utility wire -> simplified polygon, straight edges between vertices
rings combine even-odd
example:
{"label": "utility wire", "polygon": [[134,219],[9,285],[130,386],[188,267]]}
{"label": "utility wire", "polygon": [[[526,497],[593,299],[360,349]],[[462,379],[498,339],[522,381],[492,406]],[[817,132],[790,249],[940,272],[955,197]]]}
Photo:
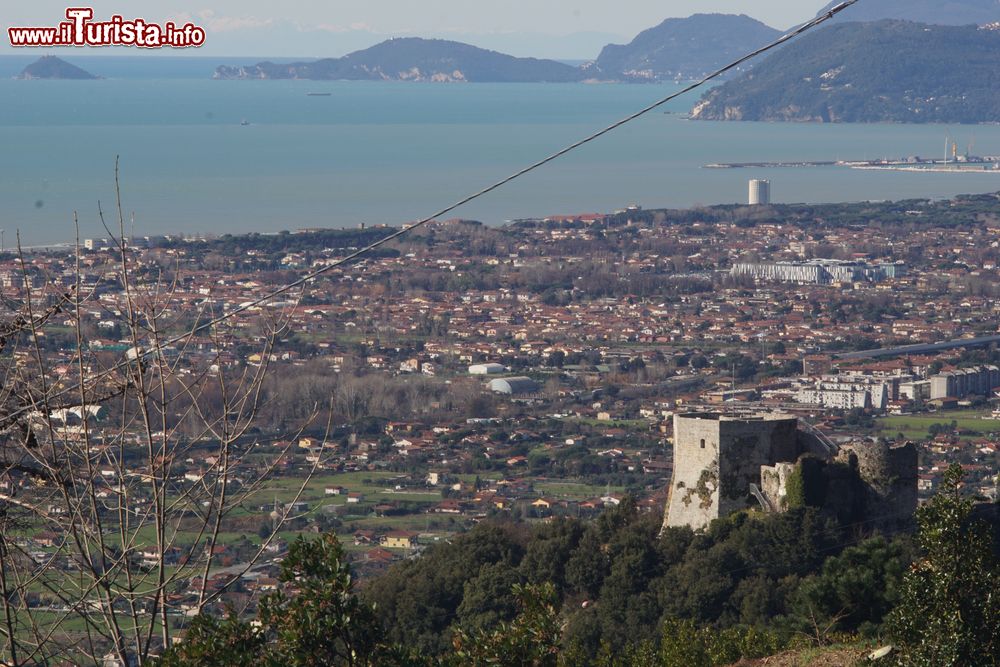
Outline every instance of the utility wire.
{"label": "utility wire", "polygon": [[[189,331],[167,339],[156,347],[160,348],[178,343],[237,315],[308,283],[318,277],[347,264],[469,203],[587,144],[592,142],[725,74],[757,56],[772,50],[828,21],[860,0],[846,0],[833,8],[809,21],[800,25],[768,44],[749,53],[675,92],[635,112],[480,190],[461,199],[430,215],[316,270],[312,271],[293,281],[265,295],[244,303],[216,317],[196,325]],[[127,360],[105,370],[93,379],[98,379],[126,366]],[[137,360],[154,353],[155,349],[137,350]],[[6,415],[5,421],[27,411],[27,406]],[[75,389],[69,387],[48,397],[57,398]]]}
{"label": "utility wire", "polygon": [[433,214],[403,228],[326,266],[320,268],[266,295],[249,302],[199,326],[190,333],[177,337],[176,342],[196,332],[213,326],[230,317],[303,285],[313,279],[346,264],[439,218],[591,142],[653,111],[671,101],[738,67],[748,61],[783,44],[831,19],[860,0],[846,0],[827,12],[795,28],[769,44],[754,51],[709,74],[703,78],[592,134],[478,191],[463,198]]}

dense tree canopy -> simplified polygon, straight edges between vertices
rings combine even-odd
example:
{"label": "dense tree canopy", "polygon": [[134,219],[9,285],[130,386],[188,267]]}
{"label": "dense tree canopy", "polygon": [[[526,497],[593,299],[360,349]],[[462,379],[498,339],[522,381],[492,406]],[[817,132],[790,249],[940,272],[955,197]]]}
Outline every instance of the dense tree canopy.
{"label": "dense tree canopy", "polygon": [[282,590],[263,599],[255,624],[232,616],[226,619],[196,618],[183,643],[163,656],[162,665],[202,664],[211,666],[380,665],[457,667],[491,665],[632,667],[715,666],[770,655],[784,648],[866,638],[877,641],[886,631],[896,643],[896,662],[907,666],[996,665],[1000,649],[1000,575],[987,527],[970,521],[972,503],[959,495],[961,469],[949,471],[944,491],[919,511],[918,557],[911,567],[914,546],[907,537],[869,536],[805,506],[778,515],[738,514],[716,521],[700,533],[684,528],[660,529],[659,516],[641,513],[630,498],[589,522],[564,519],[534,526],[484,523],[451,542],[431,547],[422,557],[396,565],[366,588],[363,597],[356,595],[342,549],[333,536],[295,543],[282,565]]}

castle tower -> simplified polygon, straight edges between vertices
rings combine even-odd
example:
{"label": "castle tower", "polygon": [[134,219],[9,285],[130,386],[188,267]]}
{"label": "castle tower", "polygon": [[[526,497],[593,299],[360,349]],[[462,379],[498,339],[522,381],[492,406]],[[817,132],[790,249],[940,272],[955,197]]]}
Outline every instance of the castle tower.
{"label": "castle tower", "polygon": [[887,443],[866,441],[848,444],[842,447],[837,459],[857,467],[858,475],[866,488],[866,516],[870,522],[889,528],[909,522],[917,506],[918,451],[912,441],[892,448]]}
{"label": "castle tower", "polygon": [[674,415],[674,451],[673,474],[669,491],[664,526],[689,526],[696,529],[703,528],[713,520],[757,504],[750,486],[759,484],[762,466],[769,466],[779,462],[795,462],[800,452],[796,418],[785,415],[766,415],[744,418],[729,417],[718,413],[690,413]]}

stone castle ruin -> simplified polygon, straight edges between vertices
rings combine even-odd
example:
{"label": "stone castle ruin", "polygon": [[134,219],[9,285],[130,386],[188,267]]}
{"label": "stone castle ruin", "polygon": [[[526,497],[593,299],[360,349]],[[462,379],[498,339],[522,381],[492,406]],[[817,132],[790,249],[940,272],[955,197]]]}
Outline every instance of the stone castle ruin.
{"label": "stone castle ruin", "polygon": [[847,523],[862,523],[887,530],[908,524],[917,505],[917,451],[912,442],[896,447],[870,442],[836,446],[807,424],[790,415],[766,414],[740,418],[712,411],[674,415],[674,465],[663,526],[689,526],[699,530],[714,520],[752,507],[768,512],[782,512],[800,506],[815,506]]}

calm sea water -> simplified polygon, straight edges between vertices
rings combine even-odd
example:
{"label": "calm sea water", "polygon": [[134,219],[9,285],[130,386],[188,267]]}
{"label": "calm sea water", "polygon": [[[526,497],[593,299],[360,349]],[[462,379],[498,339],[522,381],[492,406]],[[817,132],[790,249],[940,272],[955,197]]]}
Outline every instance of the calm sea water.
{"label": "calm sea water", "polygon": [[[672,86],[515,84],[446,85],[366,82],[212,81],[207,78],[220,59],[77,58],[72,61],[107,79],[96,81],[10,81],[33,56],[0,57],[0,222],[8,247],[18,229],[25,244],[57,243],[74,239],[73,212],[78,211],[82,237],[104,236],[97,217],[97,201],[108,210],[114,202],[114,161],[119,155],[125,214],[134,212],[136,234],[248,232],[385,222],[395,224],[417,219],[673,90]],[[612,210],[635,202],[646,207],[744,202],[749,177],[770,177],[775,201],[790,202],[936,197],[1000,190],[1000,175],[852,171],[839,168],[714,170],[701,168],[711,162],[852,159],[942,154],[947,135],[980,154],[1000,154],[1000,126],[820,125],[691,122],[679,117],[696,102],[696,96],[674,102],[666,114],[657,112],[455,213],[495,224],[513,218]]]}

